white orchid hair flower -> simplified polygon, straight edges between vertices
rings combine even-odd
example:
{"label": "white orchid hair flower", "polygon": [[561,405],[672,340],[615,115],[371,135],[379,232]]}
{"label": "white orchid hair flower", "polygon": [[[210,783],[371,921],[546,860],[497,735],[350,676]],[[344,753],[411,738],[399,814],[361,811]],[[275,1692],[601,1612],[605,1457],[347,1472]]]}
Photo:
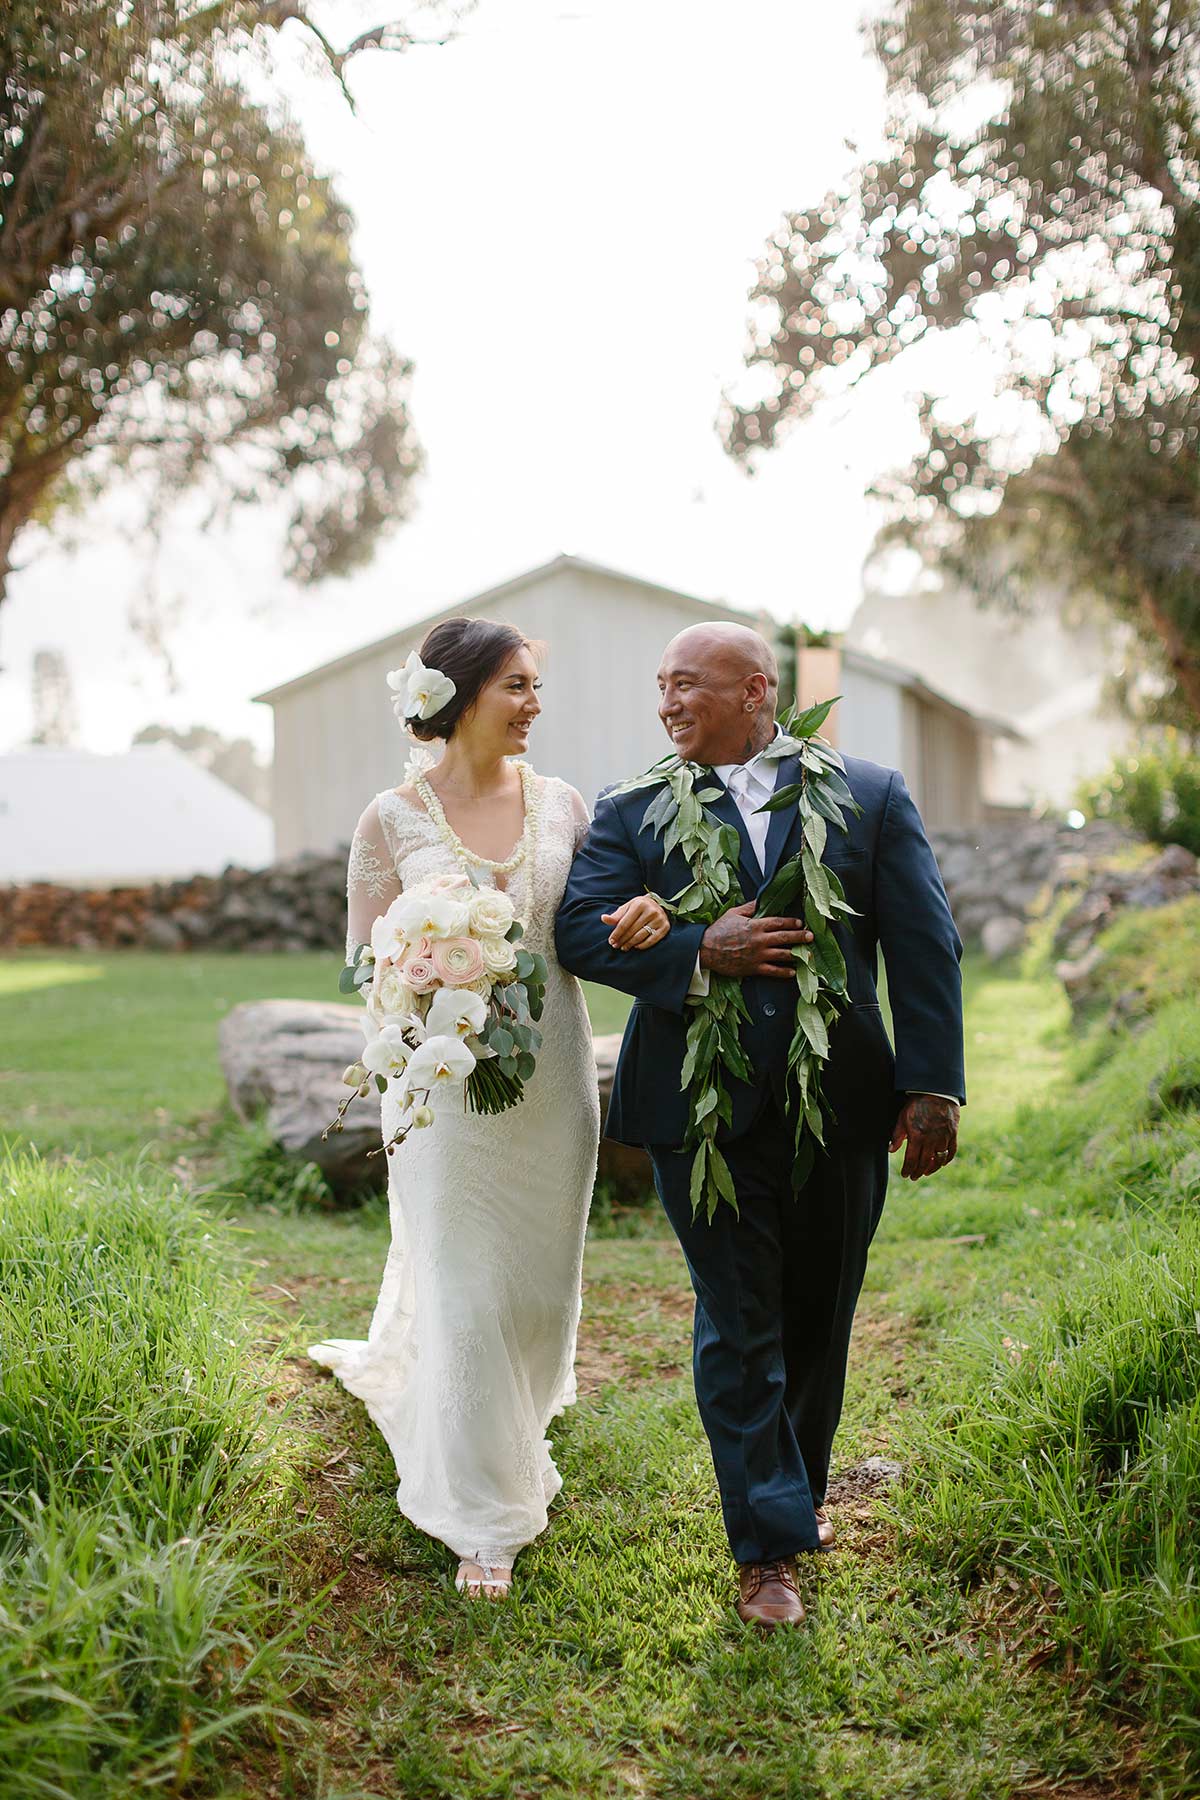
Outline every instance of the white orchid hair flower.
{"label": "white orchid hair flower", "polygon": [[388,672],[386,679],[393,693],[393,709],[401,723],[416,718],[426,720],[436,715],[452,700],[457,690],[454,682],[440,670],[425,667],[416,651],[409,655],[403,668]]}

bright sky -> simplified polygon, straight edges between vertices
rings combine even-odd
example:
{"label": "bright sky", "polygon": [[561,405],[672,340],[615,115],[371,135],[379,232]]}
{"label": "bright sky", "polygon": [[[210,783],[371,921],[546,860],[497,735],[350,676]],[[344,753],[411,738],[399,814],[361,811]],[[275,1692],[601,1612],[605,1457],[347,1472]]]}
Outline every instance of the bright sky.
{"label": "bright sky", "polygon": [[871,144],[881,124],[882,82],[859,37],[856,9],[800,0],[481,0],[453,45],[399,56],[369,55],[354,67],[357,118],[331,89],[288,69],[285,81],[317,162],[334,171],[359,221],[356,243],[376,322],[417,363],[413,408],[428,462],[413,517],[354,579],[300,591],[280,579],[279,517],[267,508],[219,531],[191,504],[172,523],[158,568],[159,589],[178,615],[170,633],[179,689],[127,627],[129,606],[146,587],[148,557],[128,538],[120,494],[31,555],[0,612],[0,750],[22,741],[30,729],[30,666],[38,647],[61,647],[72,669],[86,747],[121,750],[143,722],[204,723],[270,744],[270,712],[249,695],[566,550],[729,603],[823,626],[844,624],[857,601],[872,519],[863,490],[907,440],[907,410],[894,386],[810,422],[750,480],[722,454],[713,426],[722,388],[740,374],[753,262],[782,212],[816,200],[853,157],[846,140]]}

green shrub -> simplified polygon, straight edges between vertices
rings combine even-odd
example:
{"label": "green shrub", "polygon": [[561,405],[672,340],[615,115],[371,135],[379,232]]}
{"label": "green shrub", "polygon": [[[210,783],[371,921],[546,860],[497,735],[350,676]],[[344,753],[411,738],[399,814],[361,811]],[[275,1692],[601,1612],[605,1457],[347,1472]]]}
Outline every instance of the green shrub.
{"label": "green shrub", "polygon": [[1103,777],[1083,789],[1078,800],[1083,810],[1096,817],[1108,817],[1126,825],[1156,845],[1179,844],[1200,856],[1200,758],[1187,740],[1174,730],[1167,730],[1160,748],[1141,751],[1135,756],[1117,760]]}

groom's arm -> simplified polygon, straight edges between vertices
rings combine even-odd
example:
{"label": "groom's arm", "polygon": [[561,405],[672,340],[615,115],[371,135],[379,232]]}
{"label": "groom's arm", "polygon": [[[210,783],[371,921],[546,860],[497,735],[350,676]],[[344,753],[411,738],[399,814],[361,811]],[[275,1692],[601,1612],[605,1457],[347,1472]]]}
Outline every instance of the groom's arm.
{"label": "groom's arm", "polygon": [[705,926],[675,922],[663,940],[645,950],[615,951],[608,941],[611,928],[601,918],[632,897],[646,891],[646,870],[614,799],[601,794],[592,823],[574,859],[555,924],[556,950],[560,964],[576,976],[610,986],[670,1011],[682,1014]]}
{"label": "groom's arm", "polygon": [[960,962],[962,949],[933,851],[901,773],[893,773],[876,846],[875,871],[875,903],[878,935],[886,967],[895,1042],[897,1088],[912,1095],[965,1099],[962,1008]]}

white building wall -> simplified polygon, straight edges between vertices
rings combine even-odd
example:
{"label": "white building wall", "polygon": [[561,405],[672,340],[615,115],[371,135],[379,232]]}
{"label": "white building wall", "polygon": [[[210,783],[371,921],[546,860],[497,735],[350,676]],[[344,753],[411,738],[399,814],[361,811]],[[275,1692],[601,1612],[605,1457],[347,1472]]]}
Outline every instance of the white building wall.
{"label": "white building wall", "polygon": [[[673,635],[712,611],[644,583],[565,564],[493,603],[466,601],[463,612],[514,623],[532,638],[545,640],[541,715],[531,734],[529,760],[540,772],[559,775],[580,790],[590,807],[603,787],[638,772],[670,748],[657,714],[656,675],[663,647]],[[378,791],[401,783],[410,746],[392,713],[386,677],[424,638],[429,622],[423,621],[370,653],[322,671],[275,699],[274,813],[280,858],[306,850],[329,851],[347,843],[360,812]]]}
{"label": "white building wall", "polygon": [[[712,605],[631,577],[563,559],[495,594],[464,601],[462,613],[514,623],[531,638],[544,640],[542,714],[531,735],[529,759],[537,770],[567,779],[593,808],[600,789],[640,771],[670,748],[657,714],[657,670],[668,639],[691,624],[722,616]],[[274,807],[278,854],[283,858],[305,850],[327,852],[347,844],[360,812],[378,791],[401,784],[410,744],[393,717],[385,675],[421,644],[431,621],[426,620],[289,686],[273,700],[276,728]],[[929,823],[969,823],[979,815],[980,748],[975,727],[913,692],[902,669],[872,665],[860,656],[842,663],[837,739],[840,750],[901,770]]]}
{"label": "white building wall", "polygon": [[[903,690],[893,682],[847,664],[843,666],[840,683],[843,698],[839,708],[839,748],[845,754],[861,757],[889,767],[904,767]],[[904,769],[907,780],[911,771]]]}

